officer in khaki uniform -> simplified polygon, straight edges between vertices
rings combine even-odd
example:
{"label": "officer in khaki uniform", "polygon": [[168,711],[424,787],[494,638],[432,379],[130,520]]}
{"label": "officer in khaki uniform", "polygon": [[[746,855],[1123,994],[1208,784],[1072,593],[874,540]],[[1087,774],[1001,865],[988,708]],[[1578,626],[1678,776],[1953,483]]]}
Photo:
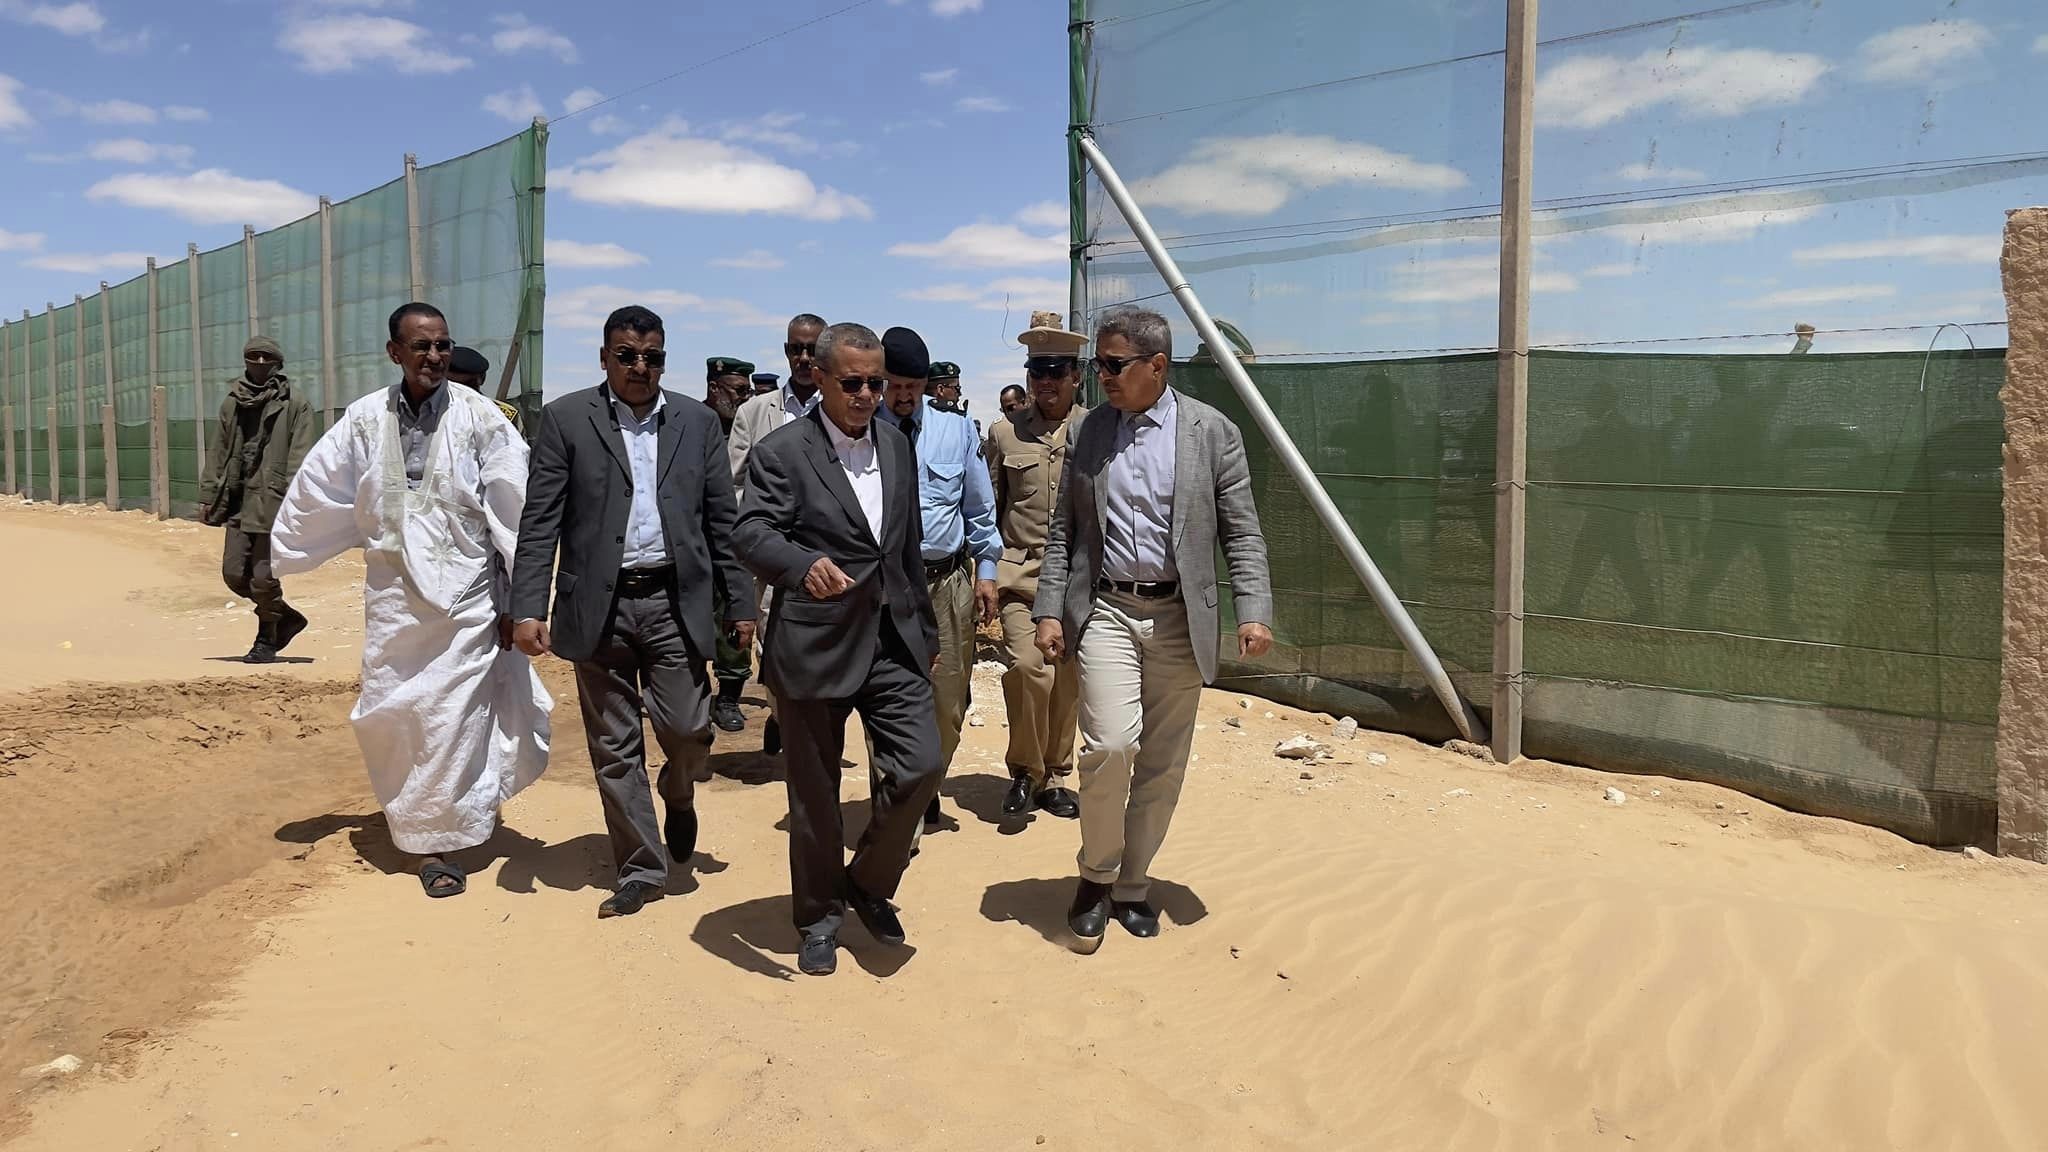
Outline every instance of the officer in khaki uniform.
{"label": "officer in khaki uniform", "polygon": [[1073,660],[1049,665],[1037,647],[1033,603],[1070,437],[1088,411],[1074,404],[1085,336],[1064,330],[1058,313],[1036,312],[1019,342],[1025,346],[1029,405],[995,422],[988,440],[997,525],[1004,546],[997,574],[1001,620],[1011,663],[1002,680],[1011,734],[1005,760],[1014,780],[1002,805],[1006,815],[1022,815],[1034,806],[1060,818],[1073,819],[1079,815],[1079,797],[1069,785],[1075,762],[1079,672]]}

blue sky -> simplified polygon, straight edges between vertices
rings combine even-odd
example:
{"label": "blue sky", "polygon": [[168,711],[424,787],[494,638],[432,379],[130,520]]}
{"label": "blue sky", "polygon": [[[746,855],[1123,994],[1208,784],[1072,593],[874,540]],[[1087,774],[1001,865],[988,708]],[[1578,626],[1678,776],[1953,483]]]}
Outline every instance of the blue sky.
{"label": "blue sky", "polygon": [[[550,116],[548,390],[588,384],[598,317],[620,302],[645,302],[666,315],[680,360],[725,353],[775,364],[782,324],[794,310],[922,330],[935,356],[963,363],[978,410],[1019,373],[1015,335],[1030,309],[1065,306],[1066,5],[1058,0],[878,0],[638,92],[636,86],[844,8],[849,0],[636,6],[631,16],[551,0],[453,5],[419,0],[230,0],[206,4],[104,0],[0,0],[0,306],[10,315],[134,274],[146,254],[172,258],[299,215],[316,193],[342,199],[394,177],[407,150],[432,163],[505,136],[538,113]],[[2035,161],[1947,168],[1942,161],[2042,151],[2048,92],[2048,10],[2037,0],[1787,0],[1674,24],[1657,21],[1714,6],[1694,0],[1545,0],[1535,196],[1555,207],[1539,220],[1533,320],[1540,344],[1786,331],[1797,321],[1838,329],[2001,320],[1995,252],[2004,209],[2048,201],[2048,168]],[[1240,324],[1268,357],[1486,345],[1494,330],[1493,206],[1498,198],[1501,0],[1096,0],[1100,137],[1215,312]],[[1097,198],[1097,303],[1162,291]],[[1923,332],[1823,335],[1822,349],[1926,346]],[[1780,347],[1775,339],[1703,345],[1752,352]]]}
{"label": "blue sky", "polygon": [[696,395],[702,376],[687,365],[710,355],[741,355],[781,372],[781,327],[794,312],[920,329],[936,357],[963,364],[979,408],[1022,370],[1016,335],[1032,308],[1065,308],[1065,19],[1049,5],[1008,0],[878,1],[574,117],[564,113],[844,7],[850,0],[797,0],[774,4],[647,4],[615,9],[550,1],[453,4],[398,0],[300,3],[0,0],[0,307],[10,315],[135,275],[144,257],[179,258],[188,239],[207,249],[237,240],[244,219],[263,229],[302,214],[313,195],[342,199],[395,177],[408,150],[429,164],[512,134],[538,112],[555,120],[550,141],[547,382],[549,394],[595,382],[596,324],[614,306],[639,301],[663,313],[682,362],[668,383]]}

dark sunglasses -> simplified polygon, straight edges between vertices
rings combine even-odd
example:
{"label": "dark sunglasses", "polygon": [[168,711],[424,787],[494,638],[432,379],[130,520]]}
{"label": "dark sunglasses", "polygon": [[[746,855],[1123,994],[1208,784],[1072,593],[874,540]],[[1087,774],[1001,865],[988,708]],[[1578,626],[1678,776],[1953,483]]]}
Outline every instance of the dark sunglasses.
{"label": "dark sunglasses", "polygon": [[815,342],[809,343],[785,343],[784,348],[786,356],[793,358],[815,358]]}
{"label": "dark sunglasses", "polygon": [[1033,357],[1027,359],[1025,365],[1027,376],[1035,378],[1048,378],[1062,376],[1073,369],[1077,363],[1076,358],[1064,357]]}
{"label": "dark sunglasses", "polygon": [[876,394],[882,394],[888,386],[888,381],[885,377],[875,376],[873,377],[847,377],[837,380],[842,392],[849,396],[857,395],[864,389]]}
{"label": "dark sunglasses", "polygon": [[430,352],[445,354],[452,352],[454,345],[452,340],[443,340],[434,341],[417,340],[404,345],[415,354],[424,355]]}
{"label": "dark sunglasses", "polygon": [[1120,376],[1126,368],[1135,363],[1150,360],[1149,356],[1136,356],[1120,357],[1096,355],[1091,362],[1098,375],[1111,377]]}
{"label": "dark sunglasses", "polygon": [[664,350],[653,350],[639,351],[622,348],[613,348],[611,352],[612,360],[622,367],[630,368],[643,361],[649,369],[660,370],[665,366],[666,354]]}

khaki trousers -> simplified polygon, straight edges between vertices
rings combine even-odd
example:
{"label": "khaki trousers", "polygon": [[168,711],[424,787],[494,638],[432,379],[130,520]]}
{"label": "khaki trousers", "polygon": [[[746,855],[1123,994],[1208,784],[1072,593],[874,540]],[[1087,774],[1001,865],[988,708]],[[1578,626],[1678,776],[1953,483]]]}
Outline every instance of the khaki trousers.
{"label": "khaki trousers", "polygon": [[1078,647],[1080,748],[1079,762],[1082,847],[1077,860],[1082,878],[1111,886],[1113,900],[1143,901],[1149,889],[1151,865],[1167,834],[1183,783],[1203,684],[1189,634],[1185,606],[1178,596],[1149,600],[1117,593],[1099,593]]}
{"label": "khaki trousers", "polygon": [[1049,665],[1036,647],[1036,627],[1030,602],[1012,599],[1002,603],[1000,615],[1011,664],[1001,678],[1010,732],[1005,760],[1012,777],[1029,777],[1036,788],[1068,786],[1065,778],[1073,773],[1080,673],[1072,660]]}

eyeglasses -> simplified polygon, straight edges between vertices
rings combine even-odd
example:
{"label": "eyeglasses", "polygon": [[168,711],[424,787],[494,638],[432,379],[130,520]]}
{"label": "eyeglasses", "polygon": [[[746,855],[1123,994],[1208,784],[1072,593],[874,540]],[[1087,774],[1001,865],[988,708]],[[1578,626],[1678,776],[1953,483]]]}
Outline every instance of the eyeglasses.
{"label": "eyeglasses", "polygon": [[629,368],[644,361],[650,370],[660,370],[665,366],[666,354],[664,350],[652,350],[640,351],[624,348],[612,348],[611,357],[619,366]]}
{"label": "eyeglasses", "polygon": [[424,355],[431,352],[445,354],[451,353],[454,347],[452,340],[443,340],[434,341],[417,340],[404,345],[416,355]]}
{"label": "eyeglasses", "polygon": [[805,343],[785,343],[784,347],[785,355],[793,359],[798,358],[815,359],[815,342],[807,342]]}
{"label": "eyeglasses", "polygon": [[1098,375],[1112,377],[1120,376],[1131,364],[1149,360],[1148,356],[1136,356],[1120,357],[1096,355],[1091,362]]}
{"label": "eyeglasses", "polygon": [[1027,376],[1035,378],[1048,378],[1062,376],[1074,368],[1077,362],[1076,358],[1059,357],[1028,358],[1025,365]]}
{"label": "eyeglasses", "polygon": [[876,376],[872,377],[847,377],[837,380],[842,392],[849,396],[858,395],[863,389],[876,394],[881,394],[887,389],[889,381],[884,377]]}

